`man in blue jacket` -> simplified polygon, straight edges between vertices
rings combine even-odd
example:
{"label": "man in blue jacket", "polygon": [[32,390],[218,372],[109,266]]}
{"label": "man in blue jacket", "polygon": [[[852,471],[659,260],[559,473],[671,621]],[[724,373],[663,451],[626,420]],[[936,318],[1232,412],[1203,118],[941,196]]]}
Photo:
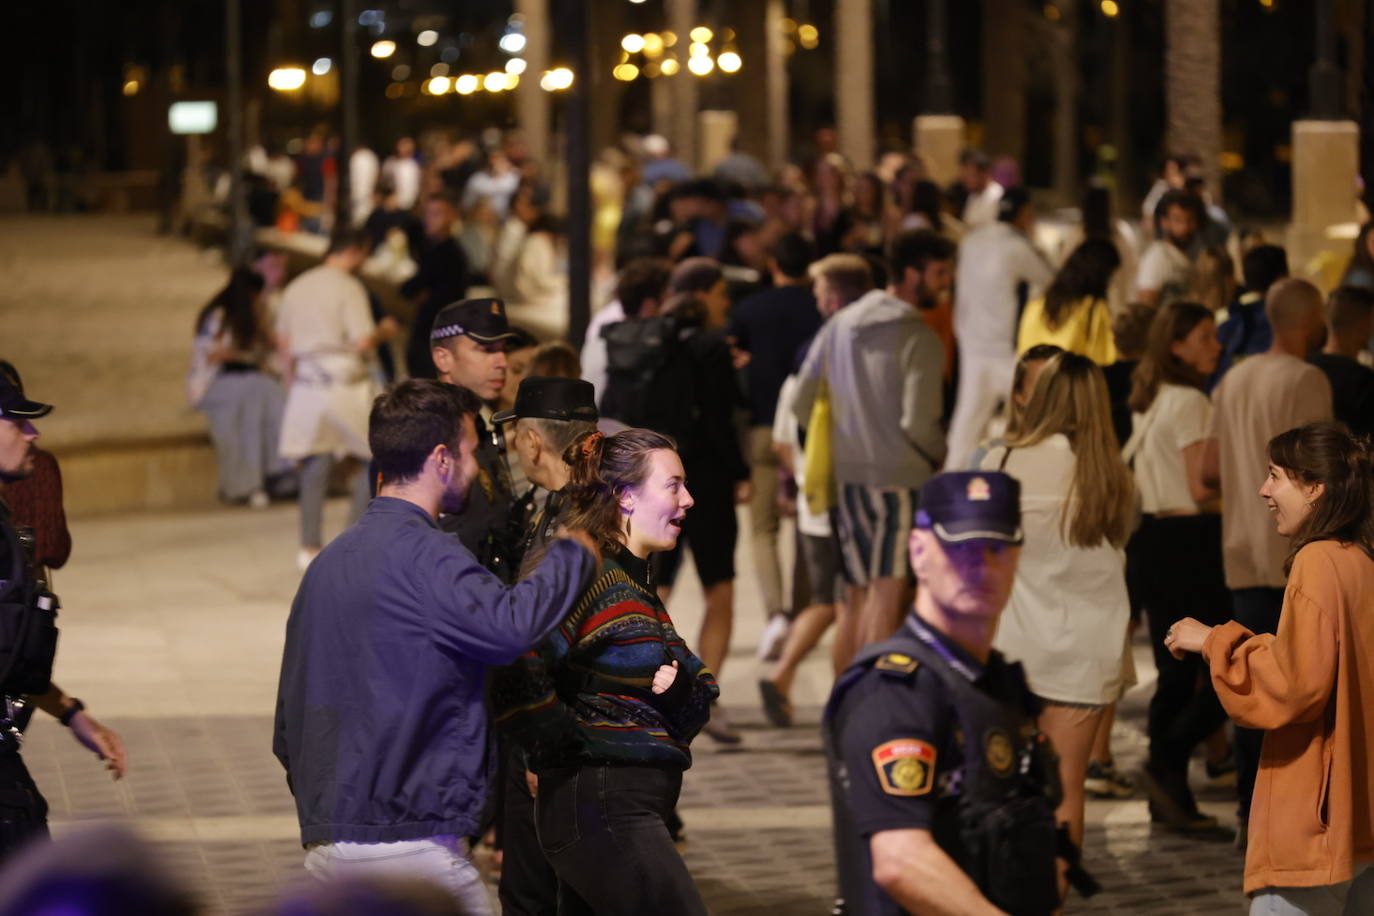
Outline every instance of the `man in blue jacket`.
{"label": "man in blue jacket", "polygon": [[476,471],[474,418],[481,404],[471,392],[442,382],[411,379],[376,399],[369,419],[369,441],[382,485],[363,518],[318,555],[301,583],[288,620],[273,743],[295,797],[308,871],[319,878],[370,870],[425,876],[451,891],[464,914],[490,914],[490,905],[464,838],[475,834],[488,789],[488,724],[484,701],[485,668],[508,663],[538,643],[569,611],[597,568],[593,543],[578,533],[555,540],[534,574],[510,588],[486,571],[462,544],[436,527],[438,512],[461,512]]}

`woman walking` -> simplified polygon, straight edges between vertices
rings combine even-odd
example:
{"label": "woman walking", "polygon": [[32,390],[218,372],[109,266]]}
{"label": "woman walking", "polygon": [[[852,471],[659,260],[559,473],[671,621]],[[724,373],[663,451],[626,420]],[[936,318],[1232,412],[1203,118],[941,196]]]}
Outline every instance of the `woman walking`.
{"label": "woman walking", "polygon": [[1286,589],[1277,634],[1254,634],[1235,621],[1212,627],[1193,618],[1180,619],[1167,633],[1164,643],[1177,658],[1200,652],[1222,705],[1239,725],[1266,730],[1249,822],[1244,889],[1252,898],[1250,913],[1349,916],[1374,912],[1374,761],[1368,752],[1374,733],[1374,708],[1367,696],[1374,678],[1374,456],[1367,441],[1354,439],[1341,424],[1325,421],[1290,430],[1269,441],[1269,474],[1259,492],[1273,514],[1278,533],[1291,539]]}
{"label": "woman walking", "polygon": [[653,553],[673,548],[692,499],[672,439],[645,429],[628,429],[606,439],[596,432],[569,447],[568,526],[588,531],[601,545],[604,563],[595,581],[537,653],[526,657],[523,674],[506,674],[493,688],[497,724],[526,749],[530,770],[538,776],[536,821],[541,847],[558,877],[559,916],[656,914],[698,916],[707,910],[672,840],[669,824],[680,791],[683,771],[691,765],[690,742],[706,722],[718,689],[713,675],[685,645],[656,594],[649,559]]}

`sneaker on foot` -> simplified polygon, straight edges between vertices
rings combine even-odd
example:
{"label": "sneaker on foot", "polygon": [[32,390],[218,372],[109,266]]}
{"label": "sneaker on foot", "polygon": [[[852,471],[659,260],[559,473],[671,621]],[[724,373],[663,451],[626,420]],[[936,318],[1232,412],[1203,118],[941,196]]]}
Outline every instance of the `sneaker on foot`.
{"label": "sneaker on foot", "polygon": [[756,657],[763,661],[776,661],[780,656],[792,622],[786,615],[779,613],[771,615],[761,635]]}
{"label": "sneaker on foot", "polygon": [[1135,784],[1132,779],[1116,770],[1113,763],[1105,763],[1097,761],[1090,761],[1085,780],[1085,790],[1098,799],[1122,799],[1132,797],[1135,793]]}

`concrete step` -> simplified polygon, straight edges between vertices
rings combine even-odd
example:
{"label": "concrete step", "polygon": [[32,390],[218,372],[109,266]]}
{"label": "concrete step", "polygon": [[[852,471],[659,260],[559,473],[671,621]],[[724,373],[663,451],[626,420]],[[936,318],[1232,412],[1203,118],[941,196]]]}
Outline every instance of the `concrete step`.
{"label": "concrete step", "polygon": [[145,510],[196,509],[210,508],[216,504],[217,472],[214,450],[206,434],[188,434],[52,448],[62,470],[65,508],[69,517],[78,518],[114,513],[127,513]]}

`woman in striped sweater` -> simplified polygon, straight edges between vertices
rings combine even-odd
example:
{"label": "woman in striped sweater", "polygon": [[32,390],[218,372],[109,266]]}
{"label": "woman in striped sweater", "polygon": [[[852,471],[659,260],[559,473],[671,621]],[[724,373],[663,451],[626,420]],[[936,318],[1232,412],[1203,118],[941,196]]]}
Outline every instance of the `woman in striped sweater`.
{"label": "woman in striped sweater", "polygon": [[572,469],[567,525],[588,531],[601,545],[604,563],[594,583],[539,649],[500,675],[492,686],[497,724],[526,749],[529,768],[538,778],[536,820],[541,846],[559,878],[559,914],[703,914],[707,911],[665,825],[678,799],[683,771],[691,765],[690,742],[709,718],[710,703],[719,693],[714,676],[686,646],[657,596],[650,571],[650,554],[673,548],[692,500],[673,440],[648,430],[630,428],[606,439],[596,432],[572,445],[565,457]]}

